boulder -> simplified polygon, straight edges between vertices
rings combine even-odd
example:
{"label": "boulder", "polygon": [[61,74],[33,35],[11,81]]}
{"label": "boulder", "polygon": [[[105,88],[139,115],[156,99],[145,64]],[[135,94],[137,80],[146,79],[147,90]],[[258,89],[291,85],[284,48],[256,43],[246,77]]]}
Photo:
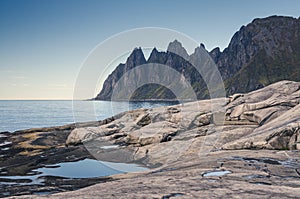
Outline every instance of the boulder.
{"label": "boulder", "polygon": [[[163,154],[152,150],[158,147],[181,147],[177,144],[187,142],[198,143],[194,149],[184,148],[187,150],[206,150],[206,152],[222,149],[226,150],[249,149],[299,149],[300,139],[299,131],[300,121],[300,90],[300,82],[282,81],[253,92],[234,95],[228,99],[215,99],[190,102],[178,105],[167,107],[161,107],[150,109],[141,109],[129,111],[119,116],[114,120],[95,127],[76,128],[69,134],[66,144],[77,144],[97,138],[102,138],[98,140],[109,140],[113,143],[117,142],[122,143],[134,151],[141,151],[133,157],[141,157],[147,150],[147,159],[151,162],[156,162],[164,158],[158,156]],[[165,153],[169,151],[168,159],[176,158],[168,149],[164,149]]]}

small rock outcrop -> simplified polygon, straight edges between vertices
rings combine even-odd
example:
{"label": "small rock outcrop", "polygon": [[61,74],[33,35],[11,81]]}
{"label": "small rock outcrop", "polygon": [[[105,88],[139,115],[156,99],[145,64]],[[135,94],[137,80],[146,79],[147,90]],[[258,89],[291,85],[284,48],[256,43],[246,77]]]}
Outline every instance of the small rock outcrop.
{"label": "small rock outcrop", "polygon": [[299,149],[298,140],[300,117],[299,111],[300,95],[300,84],[298,83],[287,81],[282,81],[271,85],[263,89],[246,94],[231,102],[228,106],[226,114],[226,120],[231,121],[235,121],[244,120],[255,123],[258,125],[253,131],[252,133],[238,140],[228,143],[223,146],[224,149],[243,149],[247,148],[249,149],[253,148],[260,149]]}

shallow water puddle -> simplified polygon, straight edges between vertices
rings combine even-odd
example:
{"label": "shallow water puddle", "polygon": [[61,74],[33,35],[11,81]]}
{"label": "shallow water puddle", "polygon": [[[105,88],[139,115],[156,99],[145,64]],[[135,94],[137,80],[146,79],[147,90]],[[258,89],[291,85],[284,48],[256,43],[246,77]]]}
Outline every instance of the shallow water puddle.
{"label": "shallow water puddle", "polygon": [[114,149],[119,148],[119,145],[109,145],[100,147],[102,149]]}
{"label": "shallow water puddle", "polygon": [[0,176],[1,181],[0,184],[11,185],[26,185],[41,184],[45,181],[44,180],[39,178],[41,175],[33,175],[31,176]]}
{"label": "shallow water puddle", "polygon": [[115,174],[131,172],[138,171],[142,171],[147,170],[147,169],[134,164],[116,163],[115,163],[100,161],[92,159],[85,159],[80,161],[74,162],[69,162],[52,165],[34,170],[35,171],[43,173],[43,175],[47,175],[64,177],[69,178],[89,178],[96,177],[107,176]]}
{"label": "shallow water puddle", "polygon": [[13,143],[11,142],[6,141],[2,143],[0,143],[0,147],[7,146],[7,145],[11,145]]}
{"label": "shallow water puddle", "polygon": [[[109,176],[109,175],[125,173],[130,172],[135,172],[149,170],[146,168],[142,167],[135,164],[115,163],[100,161],[92,159],[86,159],[75,162],[66,162],[58,164],[52,165],[45,165],[47,166],[32,171],[31,173],[36,175],[20,176],[0,176],[0,179],[7,179],[2,181],[0,184],[12,184],[10,183],[17,184],[40,184],[44,181],[42,177],[47,176],[53,176],[67,178],[89,178]],[[20,182],[20,180],[24,180],[24,182]]]}
{"label": "shallow water puddle", "polygon": [[231,171],[225,170],[217,170],[213,171],[209,171],[202,174],[203,177],[210,177],[221,176],[226,175],[232,173]]}

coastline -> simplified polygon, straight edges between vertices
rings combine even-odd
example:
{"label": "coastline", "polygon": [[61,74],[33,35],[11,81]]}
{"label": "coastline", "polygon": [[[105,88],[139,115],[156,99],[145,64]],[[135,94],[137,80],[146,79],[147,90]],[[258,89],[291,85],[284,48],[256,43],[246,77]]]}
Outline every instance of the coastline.
{"label": "coastline", "polygon": [[131,100],[126,99],[112,100],[114,101],[107,99],[108,100],[104,99],[99,99],[93,98],[87,101],[103,101],[120,102],[175,102],[177,103],[181,101],[184,102],[191,102],[196,100],[190,99],[184,99],[180,100],[176,99],[129,99]]}
{"label": "coastline", "polygon": [[[28,186],[6,186],[1,193],[10,191],[10,195],[23,195],[15,198],[44,198],[40,195],[25,195],[29,194],[46,194],[46,198],[60,198],[64,197],[77,198],[93,197],[110,198],[140,198],[144,197],[163,198],[178,196],[185,198],[232,197],[256,197],[259,192],[261,197],[286,198],[298,197],[300,193],[300,153],[300,133],[299,125],[300,119],[300,83],[288,81],[282,81],[253,92],[246,94],[237,94],[226,99],[215,99],[192,102],[165,107],[131,110],[99,122],[83,123],[79,125],[74,124],[58,127],[31,129],[20,131],[0,137],[1,142],[10,142],[9,150],[5,152],[7,157],[1,157],[1,172],[6,171],[8,175],[24,175],[36,168],[63,162],[72,162],[88,158],[106,161],[142,164],[151,168],[147,171],[113,175],[106,178],[86,179],[44,178],[45,185],[39,186],[33,185],[28,191]],[[217,123],[216,115],[210,111],[212,103],[219,104],[224,107],[224,124]],[[117,144],[117,148],[103,149],[103,147]],[[78,188],[83,188],[76,191],[70,191]],[[50,194],[57,192],[63,193]]]}

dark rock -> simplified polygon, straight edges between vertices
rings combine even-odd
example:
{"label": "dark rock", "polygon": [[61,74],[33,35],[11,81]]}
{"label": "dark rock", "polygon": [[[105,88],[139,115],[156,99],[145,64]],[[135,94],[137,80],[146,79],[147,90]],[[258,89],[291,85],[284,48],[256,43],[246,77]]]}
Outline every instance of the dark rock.
{"label": "dark rock", "polygon": [[190,59],[189,58],[189,56],[187,52],[180,42],[176,40],[174,40],[174,41],[170,43],[167,49],[167,52],[170,52],[178,55],[186,60]]}
{"label": "dark rock", "polygon": [[[282,80],[300,81],[300,71],[299,67],[300,61],[300,24],[300,20],[292,17],[271,16],[266,18],[256,19],[247,25],[242,27],[233,36],[227,48],[222,52],[217,48],[213,49],[209,54],[215,62],[225,83],[227,93],[230,95],[239,92],[243,93],[255,90],[266,86],[272,83]],[[125,64],[120,64],[109,76],[106,80],[100,93],[95,99],[98,100],[110,100],[112,92],[117,81],[129,70],[139,65],[147,63],[156,63],[166,65],[183,74],[187,82],[191,84],[193,89],[196,94],[198,99],[205,99],[211,97],[201,76],[189,62],[200,56],[200,48],[205,49],[204,43],[196,48],[194,53],[189,56],[184,48],[179,41],[176,40],[170,43],[166,52],[159,52],[154,48],[148,60],[146,61],[140,48],[136,48],[129,57]],[[136,91],[131,98],[133,100],[137,99],[141,100],[148,99],[174,99],[177,97],[167,89],[159,85],[151,84],[144,87]],[[162,75],[157,72],[157,76]]]}

